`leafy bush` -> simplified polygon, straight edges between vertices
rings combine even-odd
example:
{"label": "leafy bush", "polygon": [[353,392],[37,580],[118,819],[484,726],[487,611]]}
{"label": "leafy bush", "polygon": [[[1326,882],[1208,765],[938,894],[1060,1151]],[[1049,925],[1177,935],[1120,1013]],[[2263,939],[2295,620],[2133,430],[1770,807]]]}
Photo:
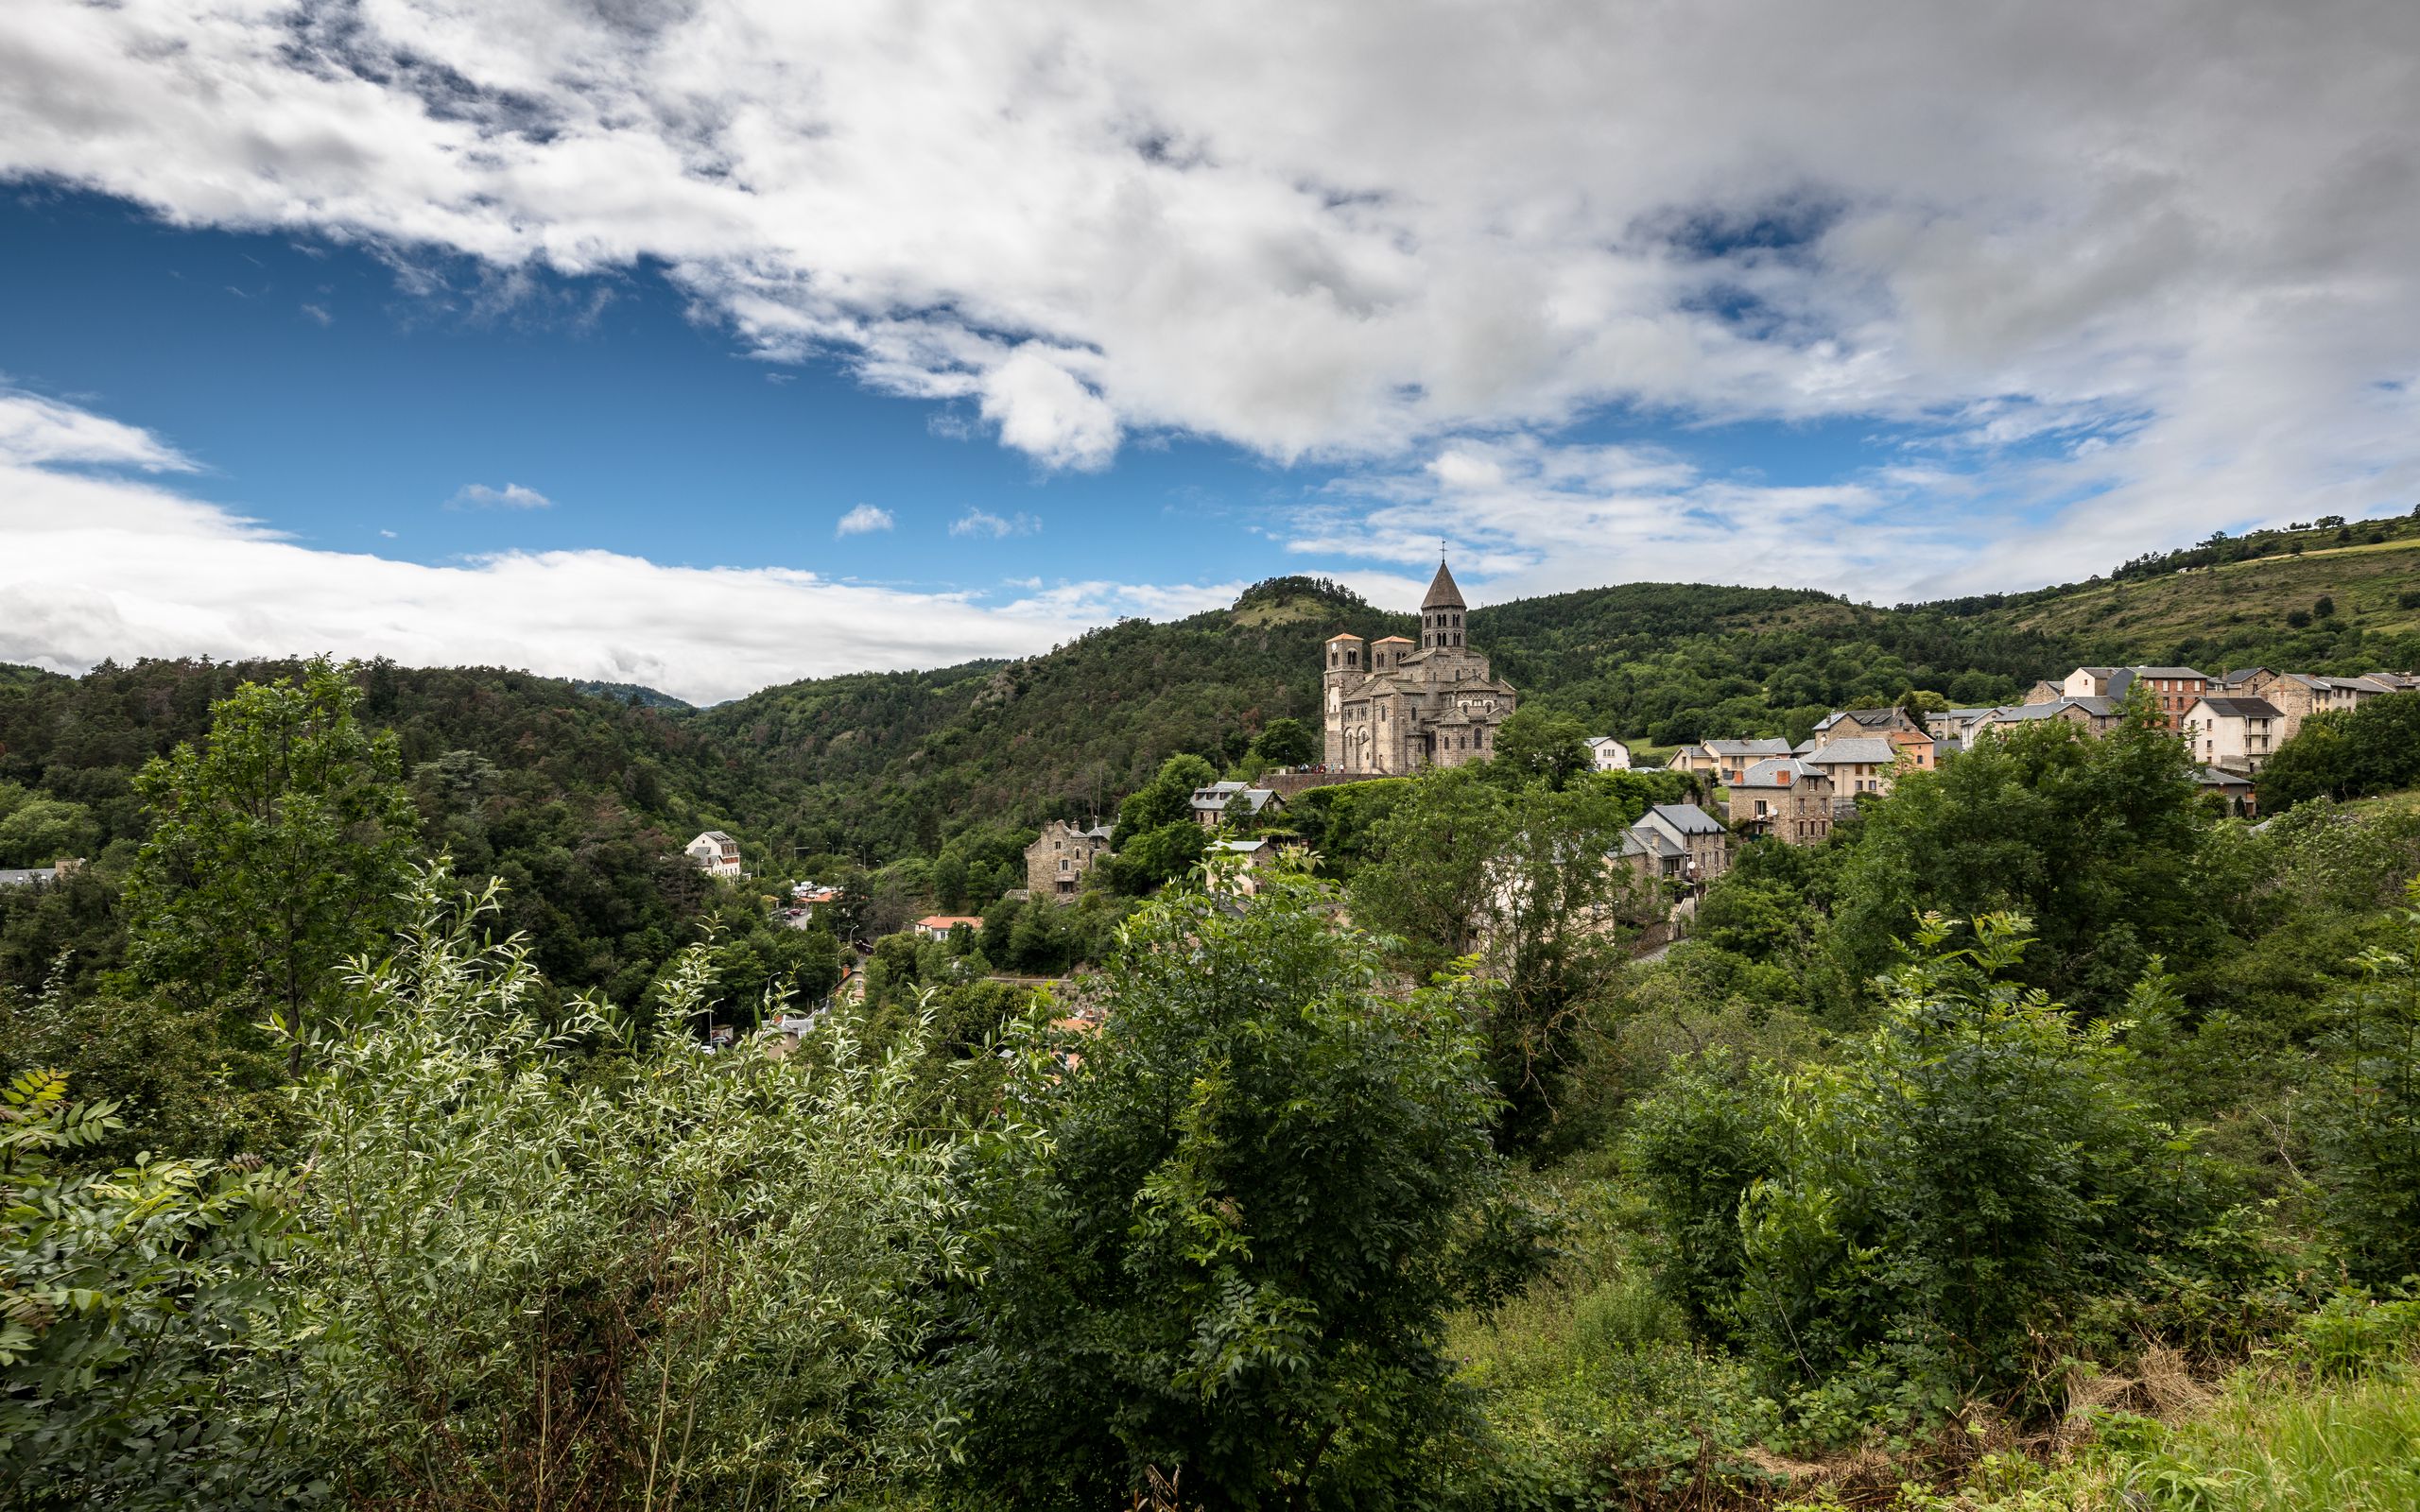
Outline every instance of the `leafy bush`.
{"label": "leafy bush", "polygon": [[1243,1508],[1282,1504],[1405,1505],[1433,1473],[1413,1446],[1457,1429],[1461,1414],[1436,1344],[1460,1272],[1450,1242],[1494,1173],[1467,985],[1426,988],[1399,1001],[1377,994],[1377,961],[1362,937],[1331,930],[1322,893],[1301,876],[1267,872],[1248,907],[1234,907],[1224,887],[1178,889],[1138,914],[1108,984],[1109,1016],[1095,1038],[1034,1053],[1010,1089],[1008,1125],[985,1136],[972,1178],[981,1205],[981,1285],[969,1289],[937,1379],[945,1412],[966,1425],[953,1492],[971,1503],[1017,1506],[1124,1504],[1154,1472],[1174,1477],[1185,1502]]}
{"label": "leafy bush", "polygon": [[326,1036],[300,1098],[318,1136],[303,1208],[310,1234],[294,1306],[326,1345],[304,1360],[299,1388],[317,1415],[312,1464],[358,1497],[443,1505],[715,1507],[806,1504],[924,1460],[931,1425],[908,1412],[891,1386],[926,1328],[917,1298],[964,1264],[970,1241],[944,1177],[949,1148],[917,1137],[912,1080],[921,1044],[909,1034],[880,1065],[866,1063],[841,1027],[818,1053],[776,1061],[752,1041],[712,1056],[683,1030],[709,988],[706,948],[688,950],[652,1018],[627,1021],[591,998],[550,1015],[522,942],[483,946],[472,934],[494,897],[457,904],[441,870],[428,870],[410,892],[411,922],[392,961],[355,975],[367,1011]]}
{"label": "leafy bush", "polygon": [[247,1359],[276,1340],[270,1291],[292,1234],[285,1181],[273,1176],[203,1160],[138,1160],[112,1172],[78,1172],[60,1160],[108,1140],[119,1127],[111,1105],[69,1102],[66,1078],[38,1070],[18,1075],[0,1096],[0,1484],[34,1500],[10,1504],[136,1511],[267,1505],[307,1487],[280,1482],[278,1455],[287,1433],[274,1418],[241,1425],[230,1399]]}
{"label": "leafy bush", "polygon": [[2420,1272],[2420,883],[2414,883],[2411,908],[2402,914],[2408,942],[2402,950],[2372,949],[2356,960],[2362,977],[2338,998],[2322,1074],[2312,1085],[2311,1120],[2326,1217],[2355,1278],[2388,1283]]}

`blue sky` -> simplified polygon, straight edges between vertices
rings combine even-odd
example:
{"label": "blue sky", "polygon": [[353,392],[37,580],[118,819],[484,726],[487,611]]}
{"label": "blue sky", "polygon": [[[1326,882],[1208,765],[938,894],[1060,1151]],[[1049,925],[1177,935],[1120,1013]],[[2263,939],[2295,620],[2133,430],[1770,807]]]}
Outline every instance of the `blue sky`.
{"label": "blue sky", "polygon": [[1481,602],[1639,578],[1797,584],[1890,602],[2068,579],[2219,529],[2420,503],[2420,12],[2384,0],[2327,0],[2289,38],[2185,11],[2051,0],[2009,16],[1889,0],[1662,16],[1584,4],[1500,12],[1419,0],[1389,15],[1294,8],[916,7],[392,0],[359,9],[31,0],[0,10],[0,657],[76,671],[106,656],[328,650],[649,681],[700,700],[816,673],[1030,653],[1119,614],[1189,612],[1283,571],[1334,575],[1385,603],[1414,598],[1442,541]]}

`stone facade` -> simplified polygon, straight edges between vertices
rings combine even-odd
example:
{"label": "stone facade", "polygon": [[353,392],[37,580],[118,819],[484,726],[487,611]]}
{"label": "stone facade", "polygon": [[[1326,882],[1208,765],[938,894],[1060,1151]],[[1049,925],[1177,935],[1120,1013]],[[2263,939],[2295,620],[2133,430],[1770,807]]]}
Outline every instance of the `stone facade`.
{"label": "stone facade", "polygon": [[1325,643],[1322,679],[1325,764],[1332,772],[1364,775],[1401,775],[1430,766],[1455,766],[1492,756],[1495,730],[1515,707],[1515,690],[1493,678],[1487,657],[1469,650],[1465,638],[1466,605],[1447,568],[1442,563],[1421,607],[1422,636],[1417,649],[1404,637],[1388,637],[1365,644],[1357,635],[1340,634]]}
{"label": "stone facade", "polygon": [[1039,838],[1025,850],[1029,896],[1071,902],[1080,892],[1089,871],[1110,855],[1112,826],[1079,827],[1063,820],[1054,820],[1043,827]]}
{"label": "stone facade", "polygon": [[1760,761],[1742,773],[1739,782],[1729,784],[1728,816],[1733,830],[1754,837],[1770,837],[1790,845],[1816,845],[1829,836],[1839,795],[1824,770],[1793,755]]}

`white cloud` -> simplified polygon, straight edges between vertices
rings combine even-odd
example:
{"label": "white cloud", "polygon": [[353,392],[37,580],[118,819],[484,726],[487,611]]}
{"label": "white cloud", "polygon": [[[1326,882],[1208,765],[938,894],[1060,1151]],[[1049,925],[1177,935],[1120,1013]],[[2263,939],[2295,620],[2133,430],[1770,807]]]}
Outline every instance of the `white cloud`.
{"label": "white cloud", "polygon": [[146,431],[77,407],[21,391],[0,388],[0,465],[29,466],[70,464],[131,467],[149,472],[191,472],[197,464]]}
{"label": "white cloud", "polygon": [[328,11],[253,0],[21,0],[0,9],[0,172],[51,176],[135,198],[180,223],[278,228],[581,273],[652,261],[769,356],[843,351],[877,388],[969,404],[1004,441],[1053,466],[1096,467],[1135,431],[1222,437],[1274,457],[1345,455],[1397,461],[1454,436],[1550,427],[1608,402],[1686,417],[1929,419],[1987,404],[1977,444],[2126,417],[2123,513],[2152,532],[2270,513],[2280,490],[2382,497],[2410,482],[2420,438],[2363,400],[2371,384],[2411,379],[2420,284],[2420,9],[2404,0],[2314,0],[2285,18],[2268,0],[2046,0],[2014,9],[1908,0],[1649,8],[1592,4],[1143,7],[946,0],[914,7],[387,0]]}
{"label": "white cloud", "polygon": [[486,508],[534,509],[550,507],[553,501],[536,490],[509,482],[500,490],[481,484],[464,485],[448,502],[449,508]]}
{"label": "white cloud", "polygon": [[334,318],[330,312],[319,304],[306,302],[301,305],[302,312],[318,324],[323,327],[332,326]]}
{"label": "white cloud", "polygon": [[408,664],[504,664],[566,677],[648,683],[699,703],[723,700],[775,682],[847,671],[931,666],[977,657],[1031,655],[1120,615],[1184,613],[1230,601],[1241,585],[1127,586],[1095,581],[1032,593],[1002,607],[986,607],[971,595],[866,586],[799,570],[675,567],[605,551],[506,552],[440,566],[303,546],[236,514],[139,477],[79,464],[164,469],[177,454],[147,433],[54,403],[0,395],[0,660],[78,673],[106,657],[260,656],[325,650],[342,656],[387,655]]}
{"label": "white cloud", "polygon": [[1383,604],[1415,601],[1443,542],[1474,602],[1492,602],[1635,579],[1822,588],[1890,602],[1943,595],[1958,574],[1989,561],[1996,572],[2009,569],[1995,543],[2020,528],[2002,501],[1974,500],[1962,513],[1945,512],[1934,502],[1960,481],[1953,474],[1889,468],[1829,486],[1784,487],[1708,475],[1684,458],[1651,448],[1547,443],[1519,438],[1461,441],[1422,465],[1349,475],[1331,485],[1312,507],[1295,512],[1291,550],[1371,558],[1418,571],[1344,579]]}
{"label": "white cloud", "polygon": [[[1910,0],[1648,8],[1594,4],[1113,7],[945,0],[907,8],[569,0],[379,0],[334,10],[257,0],[21,0],[0,7],[0,174],[51,177],[134,198],[173,221],[366,240],[406,267],[427,249],[482,259],[505,279],[656,266],[766,357],[846,352],[874,388],[941,402],[936,433],[974,422],[1049,467],[1098,468],[1132,435],[1222,438],[1273,458],[1343,457],[1387,487],[1327,501],[1365,507],[1392,561],[1462,500],[1474,538],[1510,571],[1602,580],[1664,563],[1854,573],[1828,585],[1995,586],[2089,568],[2214,527],[2401,506],[2419,496],[2420,8],[2406,0],[2315,0],[2285,16],[2270,0],[2045,0],[2014,9]],[[1861,417],[1926,430],[1954,509],[1896,508],[1923,486],[1867,471],[1805,494],[1695,474],[1660,483],[1553,470],[1640,464],[1638,456],[1492,453],[1613,404],[1681,421]],[[1907,558],[1875,536],[1799,547],[1754,533],[1774,515],[1910,532]],[[35,420],[36,441],[165,471],[191,465]],[[1357,555],[1359,535],[1321,525],[1297,534]],[[1743,525],[1730,541],[1688,534],[1702,519]]]}
{"label": "white cloud", "polygon": [[976,507],[949,525],[948,532],[952,537],[984,537],[1001,539],[1013,535],[1034,534],[1041,529],[1041,521],[1034,516],[1021,511],[1006,518]]}
{"label": "white cloud", "polygon": [[895,519],[889,509],[860,503],[841,516],[835,528],[836,539],[853,535],[890,531],[895,527]]}

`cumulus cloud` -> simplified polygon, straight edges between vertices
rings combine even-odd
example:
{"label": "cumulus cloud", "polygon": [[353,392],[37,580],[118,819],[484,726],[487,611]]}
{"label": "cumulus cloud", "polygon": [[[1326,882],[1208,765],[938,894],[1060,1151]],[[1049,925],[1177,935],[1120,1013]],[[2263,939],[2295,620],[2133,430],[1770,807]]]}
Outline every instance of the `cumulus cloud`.
{"label": "cumulus cloud", "polygon": [[[1105,7],[949,0],[911,7],[413,0],[300,8],[244,0],[24,0],[0,8],[0,174],[44,176],[131,198],[179,224],[268,228],[478,258],[504,276],[661,266],[693,302],[769,358],[841,352],[873,388],[939,402],[1048,467],[1098,468],[1133,435],[1220,438],[1277,460],[1335,459],[1484,508],[1523,507],[1456,470],[1505,437],[1542,436],[1611,405],[1689,421],[1858,418],[1926,430],[1957,474],[1990,473],[1990,493],[2048,502],[2008,561],[2093,563],[2210,528],[2407,504],[2420,493],[2420,9],[2407,1],[2048,0],[2018,7],[1750,0],[1723,7],[1528,5]],[[1841,479],[1841,500],[1893,497],[1880,478]],[[1622,561],[1618,541],[1597,541],[1595,576]]]}
{"label": "cumulus cloud", "polygon": [[878,388],[968,403],[1003,440],[1051,466],[1096,467],[1137,430],[1219,436],[1272,456],[1399,457],[1451,436],[1554,425],[1610,402],[1705,418],[1938,417],[1988,404],[1977,438],[2129,418],[2126,508],[2153,526],[2272,511],[2272,490],[2321,487],[2300,457],[2271,462],[2265,442],[2350,420],[2375,493],[2407,481],[2420,438],[2380,432],[2366,386],[2413,377],[2408,332],[2420,326],[2420,10],[2404,0],[2316,0],[2286,16],[2266,0],[2051,0],[2012,9],[1897,0],[1637,9],[1589,4],[1107,8],[955,0],[909,8],[407,0],[331,9],[216,0],[26,0],[0,9],[0,167],[128,195],[182,223],[285,228],[579,273],[653,262],[767,355],[844,352]]}
{"label": "cumulus cloud", "polygon": [[895,527],[895,519],[889,509],[860,503],[841,516],[835,527],[836,539],[856,535],[890,531]]}
{"label": "cumulus cloud", "polygon": [[1021,511],[1006,517],[977,507],[972,508],[947,527],[953,537],[979,537],[1001,539],[1013,535],[1034,534],[1041,529],[1039,518]]}
{"label": "cumulus cloud", "polygon": [[464,485],[447,503],[449,508],[482,508],[534,509],[550,507],[553,501],[539,491],[508,482],[501,490],[479,484]]}
{"label": "cumulus cloud", "polygon": [[309,547],[139,472],[170,468],[174,451],[146,433],[58,404],[9,395],[0,406],[0,660],[78,673],[104,658],[282,655],[323,649],[343,656],[387,655],[408,664],[504,664],[566,677],[646,683],[703,704],[777,682],[846,671],[937,665],[976,657],[1038,653],[1118,615],[1184,613],[1231,601],[1239,584],[1132,587],[1095,581],[1033,592],[995,606],[965,593],[924,593],[836,580],[807,570],[669,566],[608,551],[505,552],[439,565]]}

